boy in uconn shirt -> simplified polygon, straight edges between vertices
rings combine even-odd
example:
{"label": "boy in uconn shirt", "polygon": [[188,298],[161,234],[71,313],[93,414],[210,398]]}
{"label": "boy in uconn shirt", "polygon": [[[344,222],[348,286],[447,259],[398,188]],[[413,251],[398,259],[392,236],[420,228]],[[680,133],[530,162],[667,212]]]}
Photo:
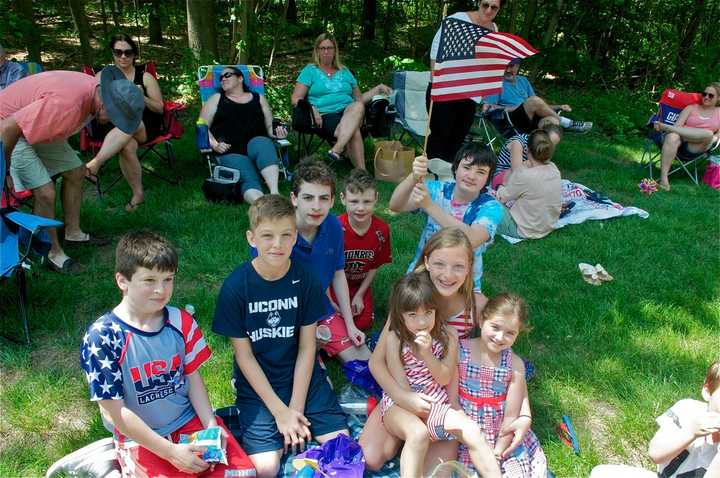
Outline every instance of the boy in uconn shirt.
{"label": "boy in uconn shirt", "polygon": [[[177,270],[178,259],[176,251],[166,239],[150,231],[134,231],[120,238],[116,251],[116,282],[123,295],[122,301],[115,308],[98,319],[89,328],[81,343],[80,362],[89,383],[91,400],[98,402],[104,424],[112,432],[123,476],[130,477],[183,476],[242,477],[257,476],[251,462],[219,418],[214,416],[203,380],[197,369],[212,355],[198,325],[187,312],[167,305],[172,295],[174,276]],[[178,443],[180,434],[189,434],[213,426],[221,426],[227,445],[228,465],[219,464],[212,466],[200,458],[204,447]]]}
{"label": "boy in uconn shirt", "polygon": [[236,268],[225,281],[219,296],[212,329],[216,333],[229,337],[234,349],[234,382],[243,445],[255,467],[259,477],[276,477],[283,452],[287,447],[300,449],[313,437],[321,443],[347,431],[345,417],[327,380],[325,373],[316,360],[316,322],[326,314],[325,292],[313,273],[291,257],[298,234],[294,207],[289,200],[277,195],[265,195],[251,205],[248,212],[250,228],[246,233],[247,240],[256,251],[256,257]]}

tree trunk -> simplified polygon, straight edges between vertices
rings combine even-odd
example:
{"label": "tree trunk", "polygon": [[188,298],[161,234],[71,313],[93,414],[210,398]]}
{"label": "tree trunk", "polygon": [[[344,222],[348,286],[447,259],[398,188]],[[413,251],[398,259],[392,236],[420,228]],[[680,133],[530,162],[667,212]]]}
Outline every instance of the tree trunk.
{"label": "tree trunk", "polygon": [[121,10],[120,0],[110,0],[110,4],[111,14],[115,28],[118,29],[120,28],[120,23],[119,18]]}
{"label": "tree trunk", "polygon": [[195,58],[201,62],[218,58],[217,38],[215,28],[215,24],[217,20],[215,14],[215,0],[186,0],[187,14],[187,25],[189,46],[191,49]]}
{"label": "tree trunk", "polygon": [[377,0],[363,0],[363,10],[362,33],[361,39],[367,41],[371,41],[375,39],[375,27],[377,11]]}
{"label": "tree trunk", "polygon": [[108,37],[108,30],[107,17],[107,13],[105,5],[105,0],[100,0],[101,14],[102,21],[103,27],[103,36],[106,40]]}
{"label": "tree trunk", "polygon": [[676,58],[675,74],[673,75],[673,79],[679,78],[684,69],[691,52],[692,47],[703,17],[703,13],[705,5],[705,0],[695,0],[692,15],[682,35],[680,43],[677,51]]}
{"label": "tree trunk", "polygon": [[526,7],[526,14],[524,23],[523,28],[522,36],[525,40],[530,41],[530,36],[535,19],[536,15],[537,7],[537,0],[528,0]]}
{"label": "tree trunk", "polygon": [[149,44],[160,45],[163,43],[160,9],[160,0],[150,0],[150,8],[148,20],[148,28]]}
{"label": "tree trunk", "polygon": [[250,33],[255,31],[254,27],[255,19],[255,0],[238,0],[239,15],[237,18],[238,23],[237,38],[235,44],[237,50],[235,55],[237,63],[242,64],[247,64],[254,60],[254,52],[255,48],[254,36]]}
{"label": "tree trunk", "polygon": [[388,0],[387,4],[387,8],[385,14],[383,24],[383,49],[386,53],[390,48],[391,47],[390,43],[391,31],[393,27],[393,21],[392,23],[393,13],[393,0]]}
{"label": "tree trunk", "polygon": [[41,38],[40,33],[34,19],[33,0],[16,0],[15,4],[19,16],[21,20],[20,27],[23,42],[27,49],[29,60],[36,62],[41,62]]}
{"label": "tree trunk", "polygon": [[293,24],[297,24],[297,19],[298,21],[297,14],[298,14],[297,5],[295,0],[287,0],[286,13],[285,17],[288,23]]}
{"label": "tree trunk", "polygon": [[518,13],[521,1],[522,0],[512,0],[510,8],[509,21],[505,28],[501,28],[502,31],[506,31],[514,34],[517,30],[517,21]]}
{"label": "tree trunk", "polygon": [[68,0],[68,2],[75,26],[77,30],[80,43],[82,60],[85,65],[93,65],[93,52],[92,47],[90,44],[90,27],[86,17],[84,0]]}
{"label": "tree trunk", "polygon": [[[562,11],[564,3],[564,0],[555,0],[556,7],[550,18],[541,43],[541,51],[546,49],[550,46],[556,31]],[[530,77],[534,82],[543,72],[540,63],[535,63],[531,70]]]}

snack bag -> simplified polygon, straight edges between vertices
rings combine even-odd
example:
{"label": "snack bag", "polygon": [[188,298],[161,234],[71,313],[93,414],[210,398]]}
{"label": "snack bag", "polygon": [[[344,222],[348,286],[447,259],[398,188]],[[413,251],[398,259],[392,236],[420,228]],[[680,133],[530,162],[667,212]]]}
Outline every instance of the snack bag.
{"label": "snack bag", "polygon": [[193,433],[189,435],[181,434],[179,439],[179,443],[196,445],[205,447],[206,449],[201,458],[208,463],[217,463],[228,464],[226,452],[222,445],[222,435],[220,427],[212,427]]}

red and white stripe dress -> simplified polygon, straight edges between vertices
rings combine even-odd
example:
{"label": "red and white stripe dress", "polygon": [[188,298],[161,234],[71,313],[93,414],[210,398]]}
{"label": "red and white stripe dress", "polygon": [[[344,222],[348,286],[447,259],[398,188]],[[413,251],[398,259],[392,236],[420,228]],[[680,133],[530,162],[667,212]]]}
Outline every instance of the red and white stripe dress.
{"label": "red and white stripe dress", "polygon": [[[448,395],[445,388],[437,383],[423,360],[415,357],[410,346],[403,344],[402,351],[402,358],[407,379],[411,388],[414,392],[426,394],[434,399],[428,418],[425,422],[427,426],[431,440],[447,440],[453,438],[444,429],[445,416],[450,408]],[[384,392],[381,404],[381,409],[383,417],[394,404],[389,395]],[[439,341],[433,340],[431,347],[433,355],[439,359],[442,355],[443,347]]]}

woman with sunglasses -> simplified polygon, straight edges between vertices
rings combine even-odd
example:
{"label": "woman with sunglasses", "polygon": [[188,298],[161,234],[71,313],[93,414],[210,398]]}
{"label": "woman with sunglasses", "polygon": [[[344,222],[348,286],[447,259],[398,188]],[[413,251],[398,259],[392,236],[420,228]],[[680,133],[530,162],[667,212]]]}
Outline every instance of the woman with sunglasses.
{"label": "woman with sunglasses", "polygon": [[655,130],[664,133],[662,147],[660,188],[666,191],[670,190],[668,177],[672,162],[677,157],[681,160],[692,160],[705,153],[720,137],[720,82],[714,82],[707,86],[702,94],[702,103],[690,105],[683,109],[674,125],[669,125],[659,122],[654,123]]}
{"label": "woman with sunglasses", "polygon": [[381,83],[363,94],[359,88],[357,81],[349,69],[342,65],[336,40],[330,33],[322,33],[315,41],[313,53],[313,63],[306,65],[299,74],[291,99],[293,107],[297,106],[298,102],[306,97],[311,105],[315,123],[325,138],[336,138],[336,142],[327,153],[329,158],[334,161],[339,159],[342,152],[346,151],[354,168],[365,169],[364,145],[360,130],[365,112],[365,104],[371,101],[374,95],[390,95],[391,89]]}
{"label": "woman with sunglasses", "polygon": [[[440,158],[451,163],[464,141],[465,137],[470,129],[475,118],[476,102],[470,99],[463,99],[450,101],[434,103],[430,124],[430,135],[427,142],[427,158]],[[499,30],[494,20],[502,5],[502,0],[479,0],[477,11],[456,12],[448,17],[456,19],[483,27],[495,32]],[[439,48],[442,26],[435,33],[430,52],[430,70],[434,70],[435,62]],[[429,106],[432,77],[431,82],[428,86],[426,100]]]}
{"label": "woman with sunglasses", "polygon": [[[145,106],[143,114],[143,126],[119,153],[119,164],[123,175],[126,179],[132,191],[132,195],[125,207],[126,212],[134,212],[144,201],[144,191],[142,183],[142,170],[137,153],[138,146],[152,140],[161,134],[163,125],[163,110],[164,106],[162,94],[156,78],[145,70],[144,66],[136,66],[135,62],[138,56],[138,47],[130,36],[123,34],[116,34],[111,38],[109,45],[113,56],[114,64],[125,76],[129,80],[136,84],[144,96]],[[112,123],[103,125],[93,122],[92,128],[94,139],[104,138],[114,127]],[[86,164],[87,178],[93,182],[97,181],[97,173],[103,164],[94,159]]]}
{"label": "woman with sunglasses", "polygon": [[248,91],[242,71],[234,67],[224,67],[220,75],[220,92],[213,95],[203,105],[200,115],[209,127],[209,136],[210,146],[218,154],[217,159],[220,165],[238,170],[241,177],[241,188],[244,200],[251,204],[264,194],[260,176],[265,180],[271,194],[278,194],[279,159],[271,137],[282,138],[288,136],[285,127],[279,126],[273,131],[272,112],[265,97],[255,92]]}

